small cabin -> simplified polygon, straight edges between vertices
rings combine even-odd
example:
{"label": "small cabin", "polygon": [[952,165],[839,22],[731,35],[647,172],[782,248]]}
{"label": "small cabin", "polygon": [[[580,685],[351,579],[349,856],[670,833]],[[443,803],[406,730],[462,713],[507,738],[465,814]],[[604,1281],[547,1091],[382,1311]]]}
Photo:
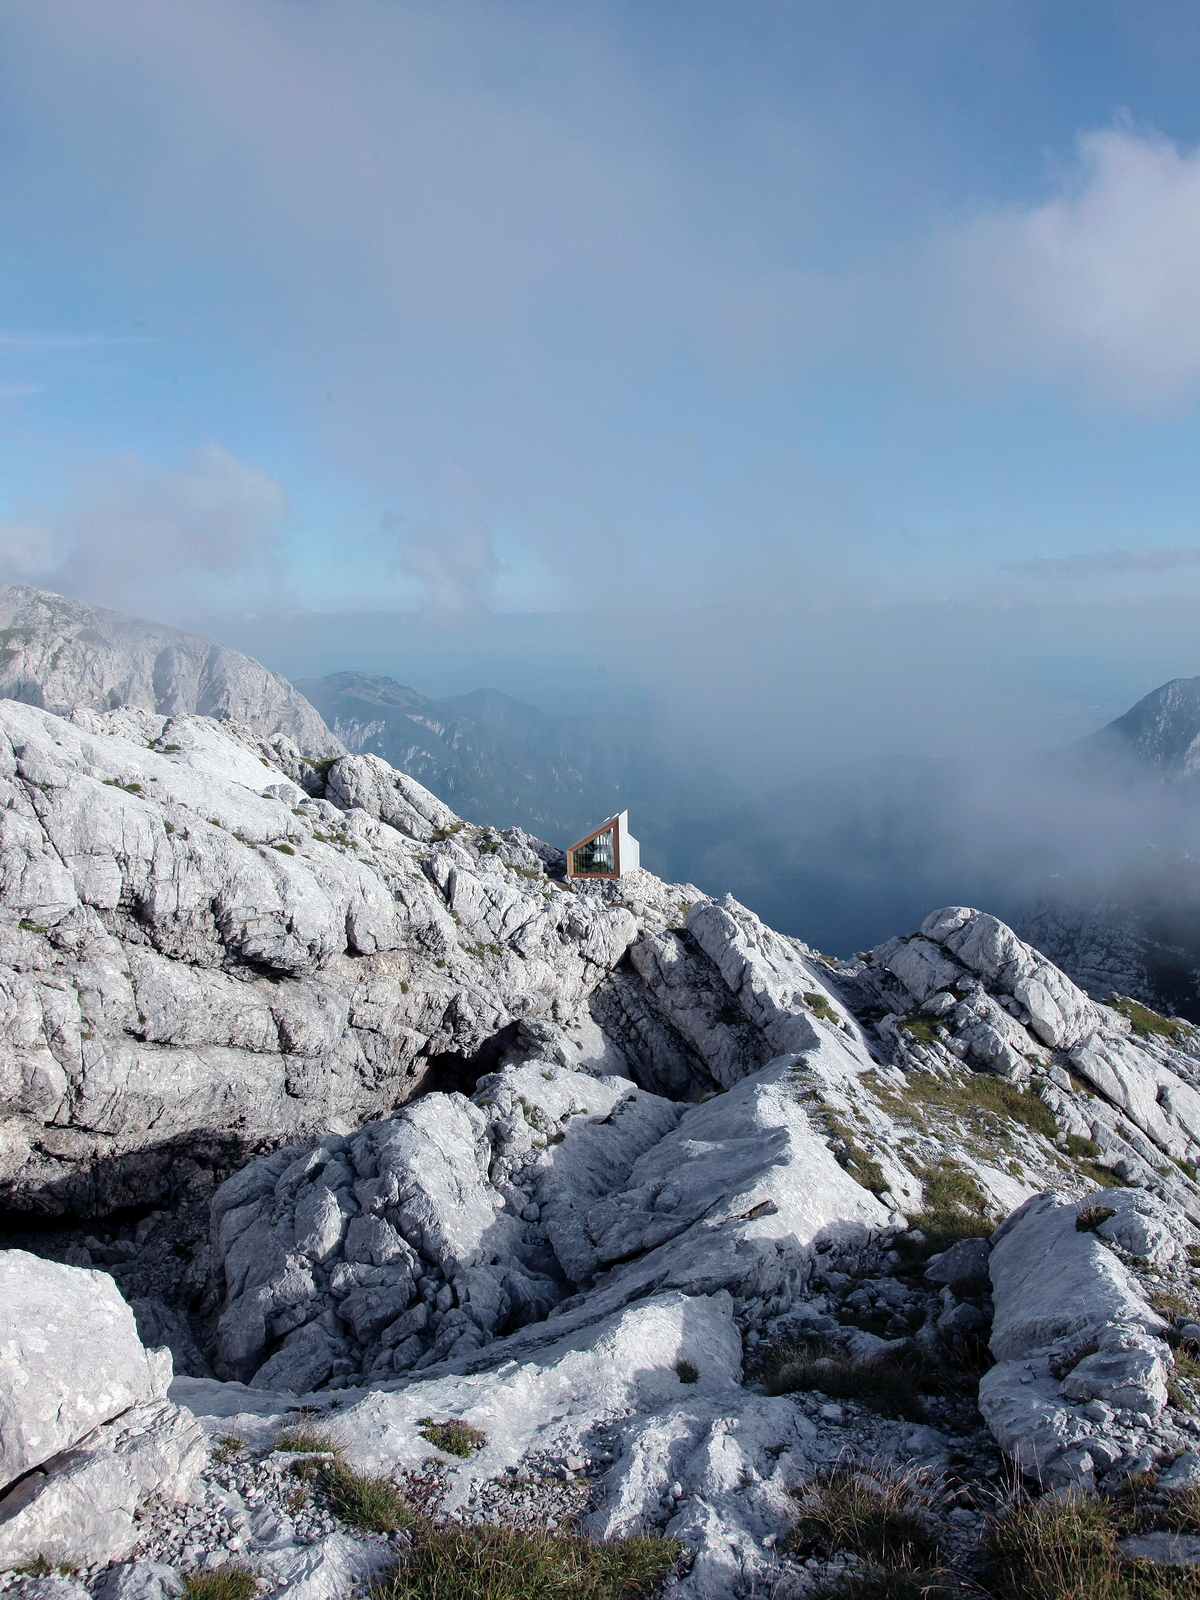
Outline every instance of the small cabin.
{"label": "small cabin", "polygon": [[567,849],[567,878],[616,879],[641,867],[639,842],[629,833],[627,810],[604,821],[597,829]]}

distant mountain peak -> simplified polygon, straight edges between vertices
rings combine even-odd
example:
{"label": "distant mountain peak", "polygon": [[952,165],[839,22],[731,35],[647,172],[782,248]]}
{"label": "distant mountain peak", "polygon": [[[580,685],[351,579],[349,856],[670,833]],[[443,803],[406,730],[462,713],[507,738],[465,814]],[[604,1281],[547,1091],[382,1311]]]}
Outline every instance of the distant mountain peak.
{"label": "distant mountain peak", "polygon": [[1153,690],[1120,717],[1073,745],[1073,754],[1086,760],[1115,761],[1173,780],[1189,778],[1200,772],[1200,677],[1173,679]]}
{"label": "distant mountain peak", "polygon": [[312,706],[290,683],[249,656],[201,635],[26,586],[0,584],[0,699],[16,700],[67,716],[77,707],[106,712],[123,706],[169,716],[202,715],[234,719],[266,738],[288,736],[308,755],[342,754],[342,748]]}

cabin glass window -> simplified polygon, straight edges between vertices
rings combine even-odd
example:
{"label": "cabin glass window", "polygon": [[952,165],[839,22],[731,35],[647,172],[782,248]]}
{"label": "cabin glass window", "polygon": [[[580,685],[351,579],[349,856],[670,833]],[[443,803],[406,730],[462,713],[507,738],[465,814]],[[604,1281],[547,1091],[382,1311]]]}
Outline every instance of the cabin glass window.
{"label": "cabin glass window", "polygon": [[614,835],[613,829],[608,829],[573,850],[572,871],[574,875],[614,876],[616,870]]}

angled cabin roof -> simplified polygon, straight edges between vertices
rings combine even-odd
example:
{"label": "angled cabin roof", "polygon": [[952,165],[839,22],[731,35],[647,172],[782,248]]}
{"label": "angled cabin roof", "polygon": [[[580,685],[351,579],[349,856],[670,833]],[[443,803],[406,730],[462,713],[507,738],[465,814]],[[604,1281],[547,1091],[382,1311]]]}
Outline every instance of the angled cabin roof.
{"label": "angled cabin roof", "polygon": [[570,846],[567,851],[567,877],[614,879],[640,866],[640,846],[628,831],[628,812],[623,811],[609,818],[594,830]]}

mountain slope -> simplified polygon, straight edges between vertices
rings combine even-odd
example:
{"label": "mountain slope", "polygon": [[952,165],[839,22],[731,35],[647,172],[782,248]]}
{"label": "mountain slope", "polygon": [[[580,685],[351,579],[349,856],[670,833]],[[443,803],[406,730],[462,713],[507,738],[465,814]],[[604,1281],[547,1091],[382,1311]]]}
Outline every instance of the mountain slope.
{"label": "mountain slope", "polygon": [[1084,764],[1108,765],[1158,776],[1169,782],[1192,778],[1200,771],[1200,677],[1172,679],[1143,697],[1129,711],[1074,745],[1070,754]]}
{"label": "mountain slope", "polygon": [[[287,1427],[332,1426],[352,1468],[437,1492],[474,1522],[575,1522],[600,1537],[666,1532],[689,1549],[679,1600],[726,1600],[791,1584],[796,1491],[843,1460],[998,1477],[1003,1466],[960,1386],[992,1326],[995,1359],[978,1396],[992,1434],[1032,1476],[1057,1487],[1177,1463],[1196,1442],[1186,1368],[1176,1376],[1159,1301],[1184,1306],[1200,1234],[1200,1034],[1095,1004],[994,917],[953,905],[853,962],[835,962],[769,928],[737,902],[637,871],[614,883],[564,883],[562,854],[521,833],[467,825],[414,780],[371,755],[343,755],[301,789],[287,779],[295,746],[204,717],[77,709],[70,718],[0,700],[0,1171],[10,1207],[89,1220],[62,1250],[69,1267],[4,1252],[25,1297],[0,1308],[0,1381],[22,1423],[3,1435],[43,1441],[0,1519],[0,1568],[24,1565],[31,1550],[89,1567],[130,1558],[213,1568],[235,1550],[276,1596],[319,1574],[324,1595],[349,1593],[346,1562],[379,1550],[341,1524],[321,1476],[298,1498],[281,1452]],[[190,1377],[101,1423],[119,1431],[44,1441],[61,1398],[97,1394],[96,1350],[71,1333],[37,1392],[21,1353],[61,1329],[65,1287],[97,1293],[110,1269],[148,1342],[173,1344]],[[921,1357],[926,1394],[896,1417],[815,1394],[772,1393],[770,1373],[812,1346],[856,1367]],[[195,1484],[179,1469],[181,1511],[163,1503],[163,1468],[195,1433],[200,1418],[216,1452]],[[122,1499],[102,1528],[58,1509],[95,1485]],[[466,1421],[469,1449],[442,1448],[447,1424]],[[165,1351],[130,1359],[169,1377]]]}
{"label": "mountain slope", "polygon": [[529,829],[568,842],[617,809],[636,804],[640,819],[669,807],[679,786],[668,765],[649,749],[648,731],[634,718],[604,711],[572,715],[550,714],[493,689],[440,699],[427,698],[389,678],[354,672],[344,672],[296,683],[350,752],[375,754],[416,779],[468,820]]}
{"label": "mountain slope", "polygon": [[1118,718],[1067,749],[1063,768],[1085,786],[1079,802],[1089,812],[1080,831],[1086,835],[1111,806],[1105,852],[1109,864],[1068,870],[1035,893],[1021,919],[1020,930],[1095,997],[1104,998],[1116,990],[1161,1011],[1200,1021],[1200,865],[1195,790],[1200,774],[1200,678],[1176,678],[1156,688]]}
{"label": "mountain slope", "polygon": [[16,700],[67,715],[78,706],[104,712],[124,705],[166,716],[200,715],[231,718],[265,737],[290,737],[307,755],[338,755],[342,750],[309,702],[285,679],[244,654],[202,636],[24,586],[0,585],[0,698]]}

